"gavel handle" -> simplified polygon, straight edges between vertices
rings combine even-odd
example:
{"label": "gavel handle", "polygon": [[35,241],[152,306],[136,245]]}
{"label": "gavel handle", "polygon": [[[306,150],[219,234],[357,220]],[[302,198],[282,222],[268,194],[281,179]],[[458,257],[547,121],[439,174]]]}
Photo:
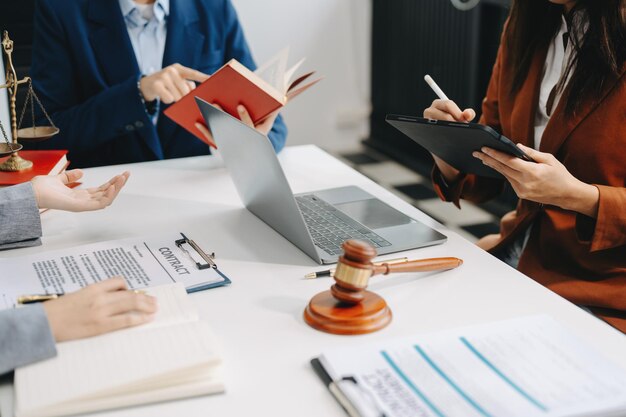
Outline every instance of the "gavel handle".
{"label": "gavel handle", "polygon": [[462,265],[463,260],[455,257],[444,257],[440,258],[434,258],[415,260],[407,262],[397,263],[385,263],[374,265],[373,271],[373,275],[381,274],[386,275],[390,273],[413,272],[420,272],[452,269]]}

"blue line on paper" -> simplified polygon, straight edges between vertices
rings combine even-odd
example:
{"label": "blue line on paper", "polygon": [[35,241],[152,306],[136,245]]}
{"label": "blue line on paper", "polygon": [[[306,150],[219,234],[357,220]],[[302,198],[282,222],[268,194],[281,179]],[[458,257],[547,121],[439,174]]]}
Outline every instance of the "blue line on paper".
{"label": "blue line on paper", "polygon": [[460,388],[455,382],[450,379],[447,374],[442,371],[431,359],[418,345],[415,345],[414,348],[421,356],[431,367],[434,370],[466,401],[477,411],[485,417],[493,417],[485,410],[475,401]]}
{"label": "blue line on paper", "polygon": [[548,408],[544,405],[535,399],[516,384],[508,377],[501,371],[495,366],[472,345],[465,337],[461,337],[460,339],[463,344],[475,355],[488,367],[516,391],[531,403],[539,409],[547,413]]}
{"label": "blue line on paper", "polygon": [[387,362],[398,375],[425,404],[439,417],[445,417],[445,415],[432,403],[402,371],[389,355],[386,351],[381,351],[382,355]]}

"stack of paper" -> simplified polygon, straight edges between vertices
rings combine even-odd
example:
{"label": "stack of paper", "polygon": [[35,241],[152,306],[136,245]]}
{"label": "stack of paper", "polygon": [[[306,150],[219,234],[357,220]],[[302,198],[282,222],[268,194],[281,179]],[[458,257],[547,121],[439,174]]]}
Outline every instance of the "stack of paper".
{"label": "stack of paper", "polygon": [[525,318],[420,336],[358,348],[334,350],[323,354],[317,363],[328,375],[331,390],[351,413],[358,416],[417,417],[509,417],[622,416],[626,415],[626,371],[605,358],[554,320],[547,316]]}

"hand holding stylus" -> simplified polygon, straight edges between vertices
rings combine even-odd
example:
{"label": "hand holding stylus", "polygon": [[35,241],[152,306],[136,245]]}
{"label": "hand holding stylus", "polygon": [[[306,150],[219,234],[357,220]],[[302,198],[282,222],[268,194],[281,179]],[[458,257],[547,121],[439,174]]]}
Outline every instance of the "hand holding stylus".
{"label": "hand holding stylus", "polygon": [[[466,109],[462,111],[455,102],[449,100],[447,96],[430,76],[426,75],[424,78],[427,83],[440,98],[433,101],[430,107],[424,110],[423,117],[436,120],[452,121],[468,123],[476,117],[476,112],[472,109]],[[450,165],[435,155],[431,153],[444,178],[449,183],[454,181],[459,176],[460,171]]]}

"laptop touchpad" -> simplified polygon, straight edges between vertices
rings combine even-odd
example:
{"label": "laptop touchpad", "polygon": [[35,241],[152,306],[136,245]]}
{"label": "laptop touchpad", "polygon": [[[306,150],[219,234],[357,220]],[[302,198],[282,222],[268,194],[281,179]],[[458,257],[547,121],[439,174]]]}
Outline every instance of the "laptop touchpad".
{"label": "laptop touchpad", "polygon": [[412,219],[377,199],[368,199],[348,203],[334,204],[335,207],[359,222],[371,229],[377,229],[401,225],[410,223]]}

